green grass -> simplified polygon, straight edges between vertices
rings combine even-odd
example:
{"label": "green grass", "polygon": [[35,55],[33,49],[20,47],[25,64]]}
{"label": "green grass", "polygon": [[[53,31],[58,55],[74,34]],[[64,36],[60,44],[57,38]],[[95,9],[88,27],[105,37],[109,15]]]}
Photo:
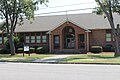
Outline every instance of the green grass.
{"label": "green grass", "polygon": [[[114,53],[105,53],[95,54],[90,53],[86,54],[76,54],[63,59],[58,59],[57,62],[60,63],[97,63],[102,64],[100,63],[105,64],[120,64],[120,57],[114,57]],[[45,58],[46,57],[54,56],[54,54],[31,54],[31,56],[28,56],[28,54],[25,54],[24,58],[23,55],[24,54],[16,54],[15,56],[11,56],[8,54],[0,54],[0,61],[7,62],[32,62],[37,59]]]}
{"label": "green grass", "polygon": [[31,62],[37,59],[39,59],[52,56],[53,55],[47,54],[31,54],[29,57],[28,54],[25,54],[24,58],[23,55],[24,54],[17,54],[13,56],[10,56],[10,54],[0,54],[0,61],[3,62],[1,61],[6,62]]}
{"label": "green grass", "polygon": [[105,63],[110,64],[120,64],[120,57],[114,57],[114,53],[103,53],[105,54],[101,53],[103,54],[82,54],[68,57],[66,59],[58,61],[64,63],[102,63],[103,65],[103,63],[107,64]]}

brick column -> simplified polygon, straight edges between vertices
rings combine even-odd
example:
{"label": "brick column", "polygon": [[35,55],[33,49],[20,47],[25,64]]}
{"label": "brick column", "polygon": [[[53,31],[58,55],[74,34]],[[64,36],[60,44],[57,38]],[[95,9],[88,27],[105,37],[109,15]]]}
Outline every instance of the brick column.
{"label": "brick column", "polygon": [[75,33],[75,49],[78,49],[78,35],[79,34]]}
{"label": "brick column", "polygon": [[86,43],[87,43],[86,47],[88,52],[89,52],[89,32],[86,32]]}
{"label": "brick column", "polygon": [[50,37],[52,37],[50,32],[49,35],[49,51],[51,54],[52,50],[52,38]]}
{"label": "brick column", "polygon": [[60,49],[61,51],[63,47],[62,38],[62,34],[58,35],[60,36]]}

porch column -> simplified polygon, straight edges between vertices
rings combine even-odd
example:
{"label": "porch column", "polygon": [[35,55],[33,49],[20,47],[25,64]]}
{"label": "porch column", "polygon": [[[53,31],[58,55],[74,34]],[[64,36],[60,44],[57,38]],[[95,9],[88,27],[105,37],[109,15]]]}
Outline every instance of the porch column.
{"label": "porch column", "polygon": [[63,42],[62,38],[63,40],[62,35],[63,34],[58,35],[60,36],[60,49],[61,51],[63,47],[62,43],[63,44],[62,40]]}
{"label": "porch column", "polygon": [[89,53],[89,32],[87,31],[86,37],[87,39],[86,44],[87,42],[87,50]]}
{"label": "porch column", "polygon": [[78,35],[79,34],[75,33],[75,49],[78,49]]}

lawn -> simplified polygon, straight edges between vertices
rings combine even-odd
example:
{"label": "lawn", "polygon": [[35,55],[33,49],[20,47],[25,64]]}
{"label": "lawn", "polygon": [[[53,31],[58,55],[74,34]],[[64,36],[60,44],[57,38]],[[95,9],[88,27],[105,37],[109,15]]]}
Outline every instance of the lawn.
{"label": "lawn", "polygon": [[120,57],[114,57],[114,53],[101,53],[97,54],[90,53],[86,54],[81,54],[68,57],[66,59],[62,60],[61,60],[58,62],[65,63],[91,63],[104,64],[120,64]]}
{"label": "lawn", "polygon": [[17,54],[13,56],[11,56],[8,54],[0,54],[0,61],[3,62],[33,62],[34,60],[43,58],[53,56],[49,54],[31,54],[29,57],[28,54],[25,54],[24,58],[23,55],[24,54]]}
{"label": "lawn", "polygon": [[[63,58],[64,59],[58,59],[60,58],[56,59],[56,63],[73,63],[71,64],[79,63],[83,63],[98,64],[120,64],[120,57],[114,57],[114,53],[108,53],[104,52],[106,53],[93,54],[95,53],[81,54],[72,54],[71,56]],[[40,59],[48,57],[55,56],[55,54],[31,54],[31,56],[28,56],[28,54],[25,54],[24,58],[23,55],[24,54],[16,54],[15,56],[11,56],[7,54],[0,54],[0,62],[30,62],[28,63],[33,62],[37,59]]]}

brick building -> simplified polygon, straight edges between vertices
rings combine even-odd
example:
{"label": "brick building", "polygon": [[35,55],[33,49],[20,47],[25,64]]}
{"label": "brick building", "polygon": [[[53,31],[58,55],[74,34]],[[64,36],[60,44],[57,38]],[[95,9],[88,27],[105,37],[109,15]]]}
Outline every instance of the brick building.
{"label": "brick building", "polygon": [[[91,46],[95,46],[94,45],[103,47],[108,44],[113,45],[113,38],[111,33],[111,29],[109,24],[106,17],[105,19],[104,16],[98,15],[91,13],[87,13],[89,14],[70,14],[66,16],[67,15],[63,15],[45,16],[37,16],[31,25],[28,20],[25,20],[23,25],[21,26],[17,25],[16,32],[20,37],[24,43],[24,44],[28,44],[31,46],[48,46],[49,50],[49,52],[77,52],[75,51],[82,52],[86,52],[90,50]],[[0,47],[3,47],[4,45],[4,34],[1,34],[0,37]],[[115,23],[116,24],[120,23],[120,19],[119,15],[115,14],[114,13]]]}

